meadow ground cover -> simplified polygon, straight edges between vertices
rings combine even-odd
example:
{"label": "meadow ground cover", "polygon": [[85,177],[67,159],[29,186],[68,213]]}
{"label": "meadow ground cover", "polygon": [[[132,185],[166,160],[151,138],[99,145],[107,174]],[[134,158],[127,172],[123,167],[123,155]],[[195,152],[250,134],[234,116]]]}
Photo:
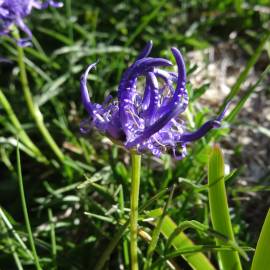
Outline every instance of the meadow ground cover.
{"label": "meadow ground cover", "polygon": [[[0,202],[0,269],[226,269],[244,269],[267,270],[270,257],[267,253],[270,217],[266,218],[269,207],[269,148],[270,126],[269,109],[270,7],[268,1],[135,1],[62,1],[64,6],[55,1],[28,1],[28,10],[23,12],[15,4],[21,1],[0,0]],[[104,108],[82,106],[79,80],[89,64],[98,62],[95,70],[82,79],[93,103],[102,104],[109,93],[116,101],[123,72],[132,64],[150,39],[154,44],[150,57],[168,59],[174,66],[157,71],[141,64],[145,60],[137,58],[140,75],[146,76],[145,88],[156,89],[164,77],[169,90],[175,88],[183,73],[177,51],[171,47],[180,49],[185,63],[187,76],[185,89],[188,96],[188,105],[180,90],[183,111],[179,109],[181,123],[170,122],[173,129],[159,125],[159,137],[135,138],[153,123],[153,110],[157,114],[159,108],[149,109],[151,103],[143,102],[138,95],[122,94],[122,100],[131,99],[139,104],[135,109],[125,101],[130,114],[114,118],[116,123],[125,121],[132,129],[121,130],[104,123],[105,113],[114,114],[118,109],[118,103],[108,103]],[[194,132],[210,119],[218,120],[218,129],[207,128],[207,135],[190,144],[183,144],[183,138],[190,138],[190,132]],[[187,147],[184,159],[176,159],[174,145],[168,143],[167,135],[181,141],[182,152]],[[138,179],[140,166],[140,179],[139,205],[134,207],[133,179]],[[127,151],[139,142],[141,157]],[[95,128],[83,134],[79,127],[89,128],[94,119]],[[231,101],[224,118],[220,117],[228,101]],[[137,87],[143,90],[145,81],[139,78]],[[164,105],[161,117],[172,112]],[[133,234],[130,235],[129,217],[133,222]],[[260,240],[254,257],[254,250],[260,234]],[[137,120],[147,125],[139,128]],[[99,110],[97,115],[92,113],[93,108]],[[120,137],[123,143],[115,143]],[[166,106],[166,96],[162,100]],[[122,88],[128,87],[122,82]]]}

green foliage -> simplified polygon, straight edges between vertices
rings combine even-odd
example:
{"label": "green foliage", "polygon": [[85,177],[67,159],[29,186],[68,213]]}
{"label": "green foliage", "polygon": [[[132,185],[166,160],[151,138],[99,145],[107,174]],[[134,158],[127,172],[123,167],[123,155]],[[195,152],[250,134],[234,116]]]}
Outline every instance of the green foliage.
{"label": "green foliage", "polygon": [[269,256],[268,249],[270,238],[270,211],[268,211],[267,215],[264,222],[260,235],[256,248],[252,264],[251,270],[258,270],[267,268],[269,266],[270,260]]}
{"label": "green foliage", "polygon": [[[270,68],[256,66],[256,71],[262,75],[248,88],[244,83],[255,66],[261,59],[269,60],[269,18],[267,1],[197,1],[161,1],[157,0],[145,1],[99,1],[65,0],[65,8],[36,11],[26,20],[34,35],[33,46],[24,49],[24,56],[17,49],[11,37],[1,36],[0,47],[0,56],[12,60],[11,64],[0,62],[0,176],[0,269],[33,269],[39,265],[43,269],[130,269],[128,221],[130,208],[131,161],[128,153],[95,131],[85,136],[79,133],[79,124],[87,115],[80,103],[79,81],[80,75],[88,64],[99,60],[96,71],[89,76],[89,87],[92,99],[101,103],[108,92],[115,94],[121,74],[148,40],[153,39],[154,47],[153,55],[169,56],[169,47],[176,46],[181,50],[187,63],[189,80],[198,70],[198,66],[190,65],[188,52],[195,50],[206,50],[225,41],[230,43],[248,63],[228,96],[237,100],[222,127],[188,148],[189,156],[181,161],[175,161],[169,155],[158,159],[148,155],[142,156],[141,181],[139,200],[139,228],[138,257],[140,266],[146,265],[150,269],[173,269],[172,264],[181,269],[216,269],[217,261],[214,255],[218,252],[245,255],[257,241],[258,227],[254,232],[249,230],[238,195],[269,190],[259,178],[256,185],[238,187],[235,181],[240,179],[242,167],[225,177],[229,202],[233,207],[230,211],[233,226],[232,230],[237,239],[242,239],[237,246],[234,240],[227,241],[227,234],[217,228],[212,229],[208,205],[207,165],[211,142],[222,140],[227,147],[231,129],[230,122],[239,125],[238,116],[246,102],[264,82]],[[188,130],[194,130],[211,117],[226,103],[220,104],[213,113],[206,106],[201,110],[200,99],[212,83],[203,79],[198,87],[188,83],[190,98],[188,112],[183,116],[186,120]],[[41,117],[43,126],[39,126],[27,108],[20,79],[17,58],[22,58],[27,75],[31,98],[36,107],[31,108]],[[53,146],[44,136],[47,131],[54,141]],[[243,260],[243,268],[248,269],[251,264]],[[264,127],[258,127],[258,131],[270,132]],[[170,198],[170,191],[173,184],[176,188]],[[240,148],[230,150],[240,155]],[[231,38],[232,32],[237,38]],[[17,155],[17,146],[21,156]]]}
{"label": "green foliage", "polygon": [[[225,187],[224,174],[224,164],[223,155],[219,146],[215,144],[209,158],[208,175],[209,204],[210,206],[211,221],[215,230],[221,234],[223,234],[228,241],[235,241],[231,221],[229,214],[229,209],[227,200],[227,196]],[[220,269],[224,270],[227,269],[234,269],[241,270],[242,268],[239,256],[236,251],[218,251],[219,263]],[[223,241],[216,237],[216,241],[219,246]]]}

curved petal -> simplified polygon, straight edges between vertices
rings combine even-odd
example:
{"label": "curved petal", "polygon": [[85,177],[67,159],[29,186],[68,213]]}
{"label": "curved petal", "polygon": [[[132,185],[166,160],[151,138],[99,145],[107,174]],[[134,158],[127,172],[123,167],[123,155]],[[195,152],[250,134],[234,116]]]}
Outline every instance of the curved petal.
{"label": "curved petal", "polygon": [[119,95],[123,91],[130,87],[133,82],[133,80],[142,74],[152,70],[155,66],[171,66],[172,64],[169,60],[161,58],[154,58],[147,57],[140,59],[133,63],[124,73],[119,84]]}
{"label": "curved petal", "polygon": [[185,133],[180,137],[181,142],[189,142],[197,140],[201,138],[207,134],[211,129],[220,127],[221,126],[221,122],[223,119],[230,104],[231,103],[227,103],[227,104],[225,107],[225,108],[216,119],[208,121],[200,127],[197,131],[190,133]]}
{"label": "curved petal", "polygon": [[63,3],[61,2],[54,1],[50,0],[51,1],[48,1],[50,6],[57,8],[59,8],[63,7]]}
{"label": "curved petal", "polygon": [[145,47],[139,55],[137,56],[136,60],[137,60],[147,57],[150,53],[152,49],[153,43],[151,40],[149,41],[148,41]]}
{"label": "curved petal", "polygon": [[119,85],[118,95],[120,120],[122,127],[128,137],[132,133],[130,124],[132,121],[138,114],[135,107],[135,100],[138,95],[135,88],[136,84],[137,77],[150,71],[156,66],[170,66],[171,62],[165,59],[161,58],[144,58],[137,61],[125,72]]}
{"label": "curved petal", "polygon": [[30,42],[32,38],[32,33],[31,31],[20,17],[19,16],[16,20],[16,24],[25,34],[26,32],[27,38],[21,38],[21,39],[17,41],[18,45],[24,47],[28,46],[32,43]]}
{"label": "curved petal", "polygon": [[145,86],[145,88],[143,98],[141,104],[141,105],[143,112],[147,110],[148,107],[150,102],[151,92],[151,88],[149,80],[146,79]]}
{"label": "curved petal", "polygon": [[[0,15],[1,17],[5,17],[8,16],[9,12],[7,9],[3,8],[0,6]],[[1,1],[0,4],[1,6]]]}
{"label": "curved petal", "polygon": [[[152,125],[148,127],[146,127],[143,133],[133,141],[126,144],[126,148],[131,148],[142,141],[148,138],[160,130],[173,118],[186,109],[188,102],[188,96],[186,92],[185,85],[186,77],[185,66],[184,61],[179,50],[175,48],[172,48],[172,52],[175,58],[178,68],[178,77],[176,89],[171,101],[165,107],[163,115]],[[179,102],[181,98],[183,102]]]}
{"label": "curved petal", "polygon": [[158,107],[159,96],[158,87],[158,82],[156,77],[154,73],[153,72],[149,72],[146,76],[146,85],[148,85],[149,93],[149,103],[148,108],[144,111],[143,116],[143,117],[145,121],[145,125],[146,127],[150,125],[154,119],[155,113],[157,111]]}
{"label": "curved petal", "polygon": [[221,123],[221,122],[215,119],[216,120],[212,120],[208,121],[200,127],[197,131],[190,133],[184,133],[181,137],[181,142],[188,142],[195,141],[205,136],[211,129],[220,127]]}
{"label": "curved petal", "polygon": [[44,9],[49,7],[49,6],[57,8],[59,8],[63,7],[63,4],[64,3],[51,0],[47,0],[49,1],[45,1],[47,2],[40,4],[38,1],[36,5],[33,4],[34,7],[40,9]]}
{"label": "curved petal", "polygon": [[91,70],[91,69],[95,68],[97,63],[92,63],[94,64],[89,65],[86,70],[81,77],[80,81],[80,85],[81,93],[82,102],[85,108],[92,117],[93,115],[93,110],[89,95],[87,85],[87,79],[88,75]]}
{"label": "curved petal", "polygon": [[161,107],[159,113],[162,117],[164,115],[167,119],[169,118],[171,119],[183,112],[184,112],[187,107],[188,103],[188,94],[185,86],[186,80],[186,71],[184,61],[182,56],[180,52],[177,48],[171,48],[172,52],[176,61],[178,68],[178,72],[176,90],[175,88],[174,94],[171,100],[165,107]]}
{"label": "curved petal", "polygon": [[177,74],[174,72],[165,71],[157,68],[155,68],[153,72],[156,76],[161,78],[167,82],[171,80],[175,82],[177,82]]}

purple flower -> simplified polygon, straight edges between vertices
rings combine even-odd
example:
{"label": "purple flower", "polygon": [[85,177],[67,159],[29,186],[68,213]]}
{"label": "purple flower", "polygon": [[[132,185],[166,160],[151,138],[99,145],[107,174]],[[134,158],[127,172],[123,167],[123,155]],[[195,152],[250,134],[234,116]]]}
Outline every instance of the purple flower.
{"label": "purple flower", "polygon": [[0,0],[0,35],[8,35],[12,26],[15,25],[21,29],[27,36],[27,37],[19,40],[18,43],[21,46],[25,46],[29,45],[32,37],[32,33],[31,31],[24,22],[24,18],[28,16],[31,12],[33,8],[38,9],[43,9],[49,6],[56,7],[62,7],[62,3],[50,0],[43,2],[36,0]]}
{"label": "purple flower", "polygon": [[[152,48],[152,42],[149,42],[135,61],[124,73],[119,84],[118,93],[118,99],[113,99],[110,95],[106,98],[103,104],[91,103],[87,87],[87,76],[91,69],[95,68],[96,63],[89,65],[81,79],[81,88],[82,102],[90,117],[82,122],[81,127],[81,131],[85,133],[89,131],[92,127],[96,128],[114,141],[120,143],[128,149],[134,149],[138,152],[150,151],[157,157],[166,152],[171,153],[178,159],[182,159],[186,154],[186,144],[199,139],[212,129],[219,127],[226,111],[226,109],[215,119],[207,122],[194,132],[186,132],[184,122],[181,118],[181,114],[186,110],[188,103],[188,94],[185,86],[186,80],[186,74],[184,61],[181,54],[177,48],[172,48],[171,50],[176,62],[178,69],[177,73],[161,69],[160,67],[172,66],[171,62],[162,58],[154,58],[148,57]],[[139,76],[144,79],[144,84],[138,81]]]}

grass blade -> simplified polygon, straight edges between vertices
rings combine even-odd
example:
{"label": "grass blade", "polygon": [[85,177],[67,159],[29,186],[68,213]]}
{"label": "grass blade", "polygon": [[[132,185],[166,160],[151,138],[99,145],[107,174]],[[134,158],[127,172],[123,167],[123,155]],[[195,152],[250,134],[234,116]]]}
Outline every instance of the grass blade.
{"label": "grass blade", "polygon": [[[23,270],[22,264],[19,257],[15,247],[14,243],[10,237],[9,239],[8,231],[8,227],[7,229],[3,221],[3,220],[0,219],[0,224],[1,236],[1,240],[2,240],[6,239],[7,245],[7,246],[10,250],[14,259],[14,261],[16,265],[18,270]],[[0,210],[1,212],[1,207]]]}
{"label": "grass blade", "polygon": [[30,223],[27,207],[25,196],[24,188],[23,183],[21,167],[20,155],[19,148],[19,141],[17,144],[17,148],[16,152],[17,156],[17,167],[18,179],[20,194],[21,199],[22,207],[23,212],[26,225],[27,233],[28,231],[28,236],[30,244],[34,258],[34,262],[37,270],[41,270],[42,269],[39,263],[39,259],[37,254],[34,242],[34,240]]}
{"label": "grass blade", "polygon": [[128,47],[135,39],[155,17],[158,16],[158,13],[163,6],[167,1],[162,0],[157,7],[149,14],[148,14],[144,17],[142,19],[139,25],[138,26],[126,42],[125,47]]}
{"label": "grass blade", "polygon": [[50,207],[48,210],[48,215],[50,226],[51,245],[51,254],[53,261],[55,265],[53,269],[57,269],[56,263],[57,249],[56,241],[55,230],[55,224],[53,216],[52,210]]}
{"label": "grass blade", "polygon": [[[126,237],[124,237],[122,245],[123,247],[123,253],[124,263],[127,269],[130,263],[129,252],[128,241]],[[124,211],[125,203],[124,196],[123,187],[124,186],[120,185],[119,200],[118,198],[119,207],[121,212],[120,213],[120,218],[123,218],[124,216]]]}
{"label": "grass blade", "polygon": [[100,270],[103,269],[106,262],[109,258],[111,254],[117,245],[121,238],[127,228],[129,224],[129,220],[127,220],[119,229],[114,236],[107,246],[106,248],[100,257],[94,269],[96,270]]}
{"label": "grass blade", "polygon": [[161,228],[164,221],[164,219],[166,215],[168,207],[172,199],[172,198],[174,191],[174,185],[170,193],[170,195],[165,205],[163,211],[162,209],[162,214],[158,219],[157,223],[154,229],[152,234],[152,238],[149,245],[147,252],[147,256],[146,261],[144,265],[144,269],[150,269],[152,262],[152,256],[156,248],[161,231]]}
{"label": "grass blade", "polygon": [[246,259],[248,259],[247,255],[246,254],[243,249],[242,249],[234,242],[228,239],[227,237],[203,224],[195,220],[190,220],[192,221],[183,221],[171,235],[169,238],[167,242],[167,248],[169,247],[175,237],[182,232],[187,229],[191,228],[198,232],[202,232],[206,234],[207,234],[208,237],[215,237],[218,239],[220,239],[223,244],[228,246],[237,251]]}
{"label": "grass blade", "polygon": [[[182,256],[188,263],[193,269],[200,270],[215,270],[215,268],[204,254],[200,252],[199,252],[195,254],[183,254]],[[186,248],[191,248],[195,246],[195,244],[182,232],[176,236],[172,242],[173,247],[177,250],[179,249]],[[162,224],[161,229],[161,233],[168,239],[173,232],[177,229],[177,226],[173,220],[167,215],[166,215]],[[153,217],[160,216],[162,213],[162,209],[158,209],[152,210],[152,211],[148,213],[149,217]]]}
{"label": "grass blade", "polygon": [[[103,269],[104,265],[109,258],[111,254],[116,247],[118,243],[123,235],[129,224],[129,220],[123,220],[121,226],[115,234],[100,257],[95,267],[95,270],[98,270]],[[139,213],[143,211],[148,207],[154,202],[164,195],[167,191],[167,189],[164,189],[158,193],[148,201],[139,208]],[[160,208],[160,216],[162,212]],[[207,267],[206,270],[208,269]]]}
{"label": "grass blade", "polygon": [[268,269],[270,264],[269,248],[270,238],[270,210],[268,210],[268,212],[264,222],[256,248],[254,257],[252,263],[251,270],[255,270]]}
{"label": "grass blade", "polygon": [[254,52],[252,56],[248,62],[245,68],[241,73],[236,82],[233,86],[222,107],[221,110],[222,111],[225,107],[229,100],[230,100],[238,94],[240,90],[240,87],[247,77],[251,69],[255,64],[260,56],[264,48],[264,47],[270,36],[270,32],[267,32],[262,38],[258,46]]}
{"label": "grass blade", "polygon": [[30,138],[24,130],[21,125],[21,124],[18,119],[9,102],[4,94],[0,88],[0,103],[1,103],[9,118],[11,122],[15,128],[17,132],[17,134],[20,138],[23,143],[29,148],[30,148],[35,155],[36,158],[40,161],[45,163],[49,163],[40,151],[34,144]]}
{"label": "grass blade", "polygon": [[[151,269],[155,269],[155,266],[159,265],[162,262],[166,260],[169,260],[182,255],[185,254],[194,254],[198,252],[213,251],[213,250],[218,251],[229,251],[234,249],[230,246],[224,245],[220,246],[214,245],[193,245],[195,246],[182,248],[181,249],[171,252],[160,258],[153,264]],[[241,247],[242,250],[249,251],[253,251],[253,249],[249,247]]]}
{"label": "grass blade", "polygon": [[68,19],[68,35],[70,40],[73,41],[73,31],[72,14],[72,1],[70,0],[66,0],[65,3],[66,11],[66,15]]}
{"label": "grass blade", "polygon": [[257,87],[269,72],[270,70],[270,65],[267,66],[267,67],[260,76],[256,83],[251,86],[245,93],[244,95],[239,101],[235,107],[226,118],[226,121],[231,122],[233,122],[237,115],[243,107],[250,96],[256,89]]}
{"label": "grass blade", "polygon": [[11,233],[12,234],[14,238],[20,246],[31,259],[33,259],[33,256],[31,252],[27,247],[18,233],[17,233],[12,224],[9,220],[4,209],[0,207],[0,217],[3,221],[5,225]]}
{"label": "grass blade", "polygon": [[[209,200],[211,216],[211,219],[214,229],[220,233],[228,237],[228,239],[234,242],[234,236],[231,222],[229,214],[229,210],[228,205],[225,187],[224,174],[224,162],[222,153],[220,147],[217,145],[215,145],[210,155],[209,161],[208,174],[209,196]],[[233,269],[237,270],[241,270],[242,268],[239,256],[236,251],[219,251],[218,254],[218,258],[220,269],[228,270]],[[220,239],[216,238],[217,245],[223,244]]]}

